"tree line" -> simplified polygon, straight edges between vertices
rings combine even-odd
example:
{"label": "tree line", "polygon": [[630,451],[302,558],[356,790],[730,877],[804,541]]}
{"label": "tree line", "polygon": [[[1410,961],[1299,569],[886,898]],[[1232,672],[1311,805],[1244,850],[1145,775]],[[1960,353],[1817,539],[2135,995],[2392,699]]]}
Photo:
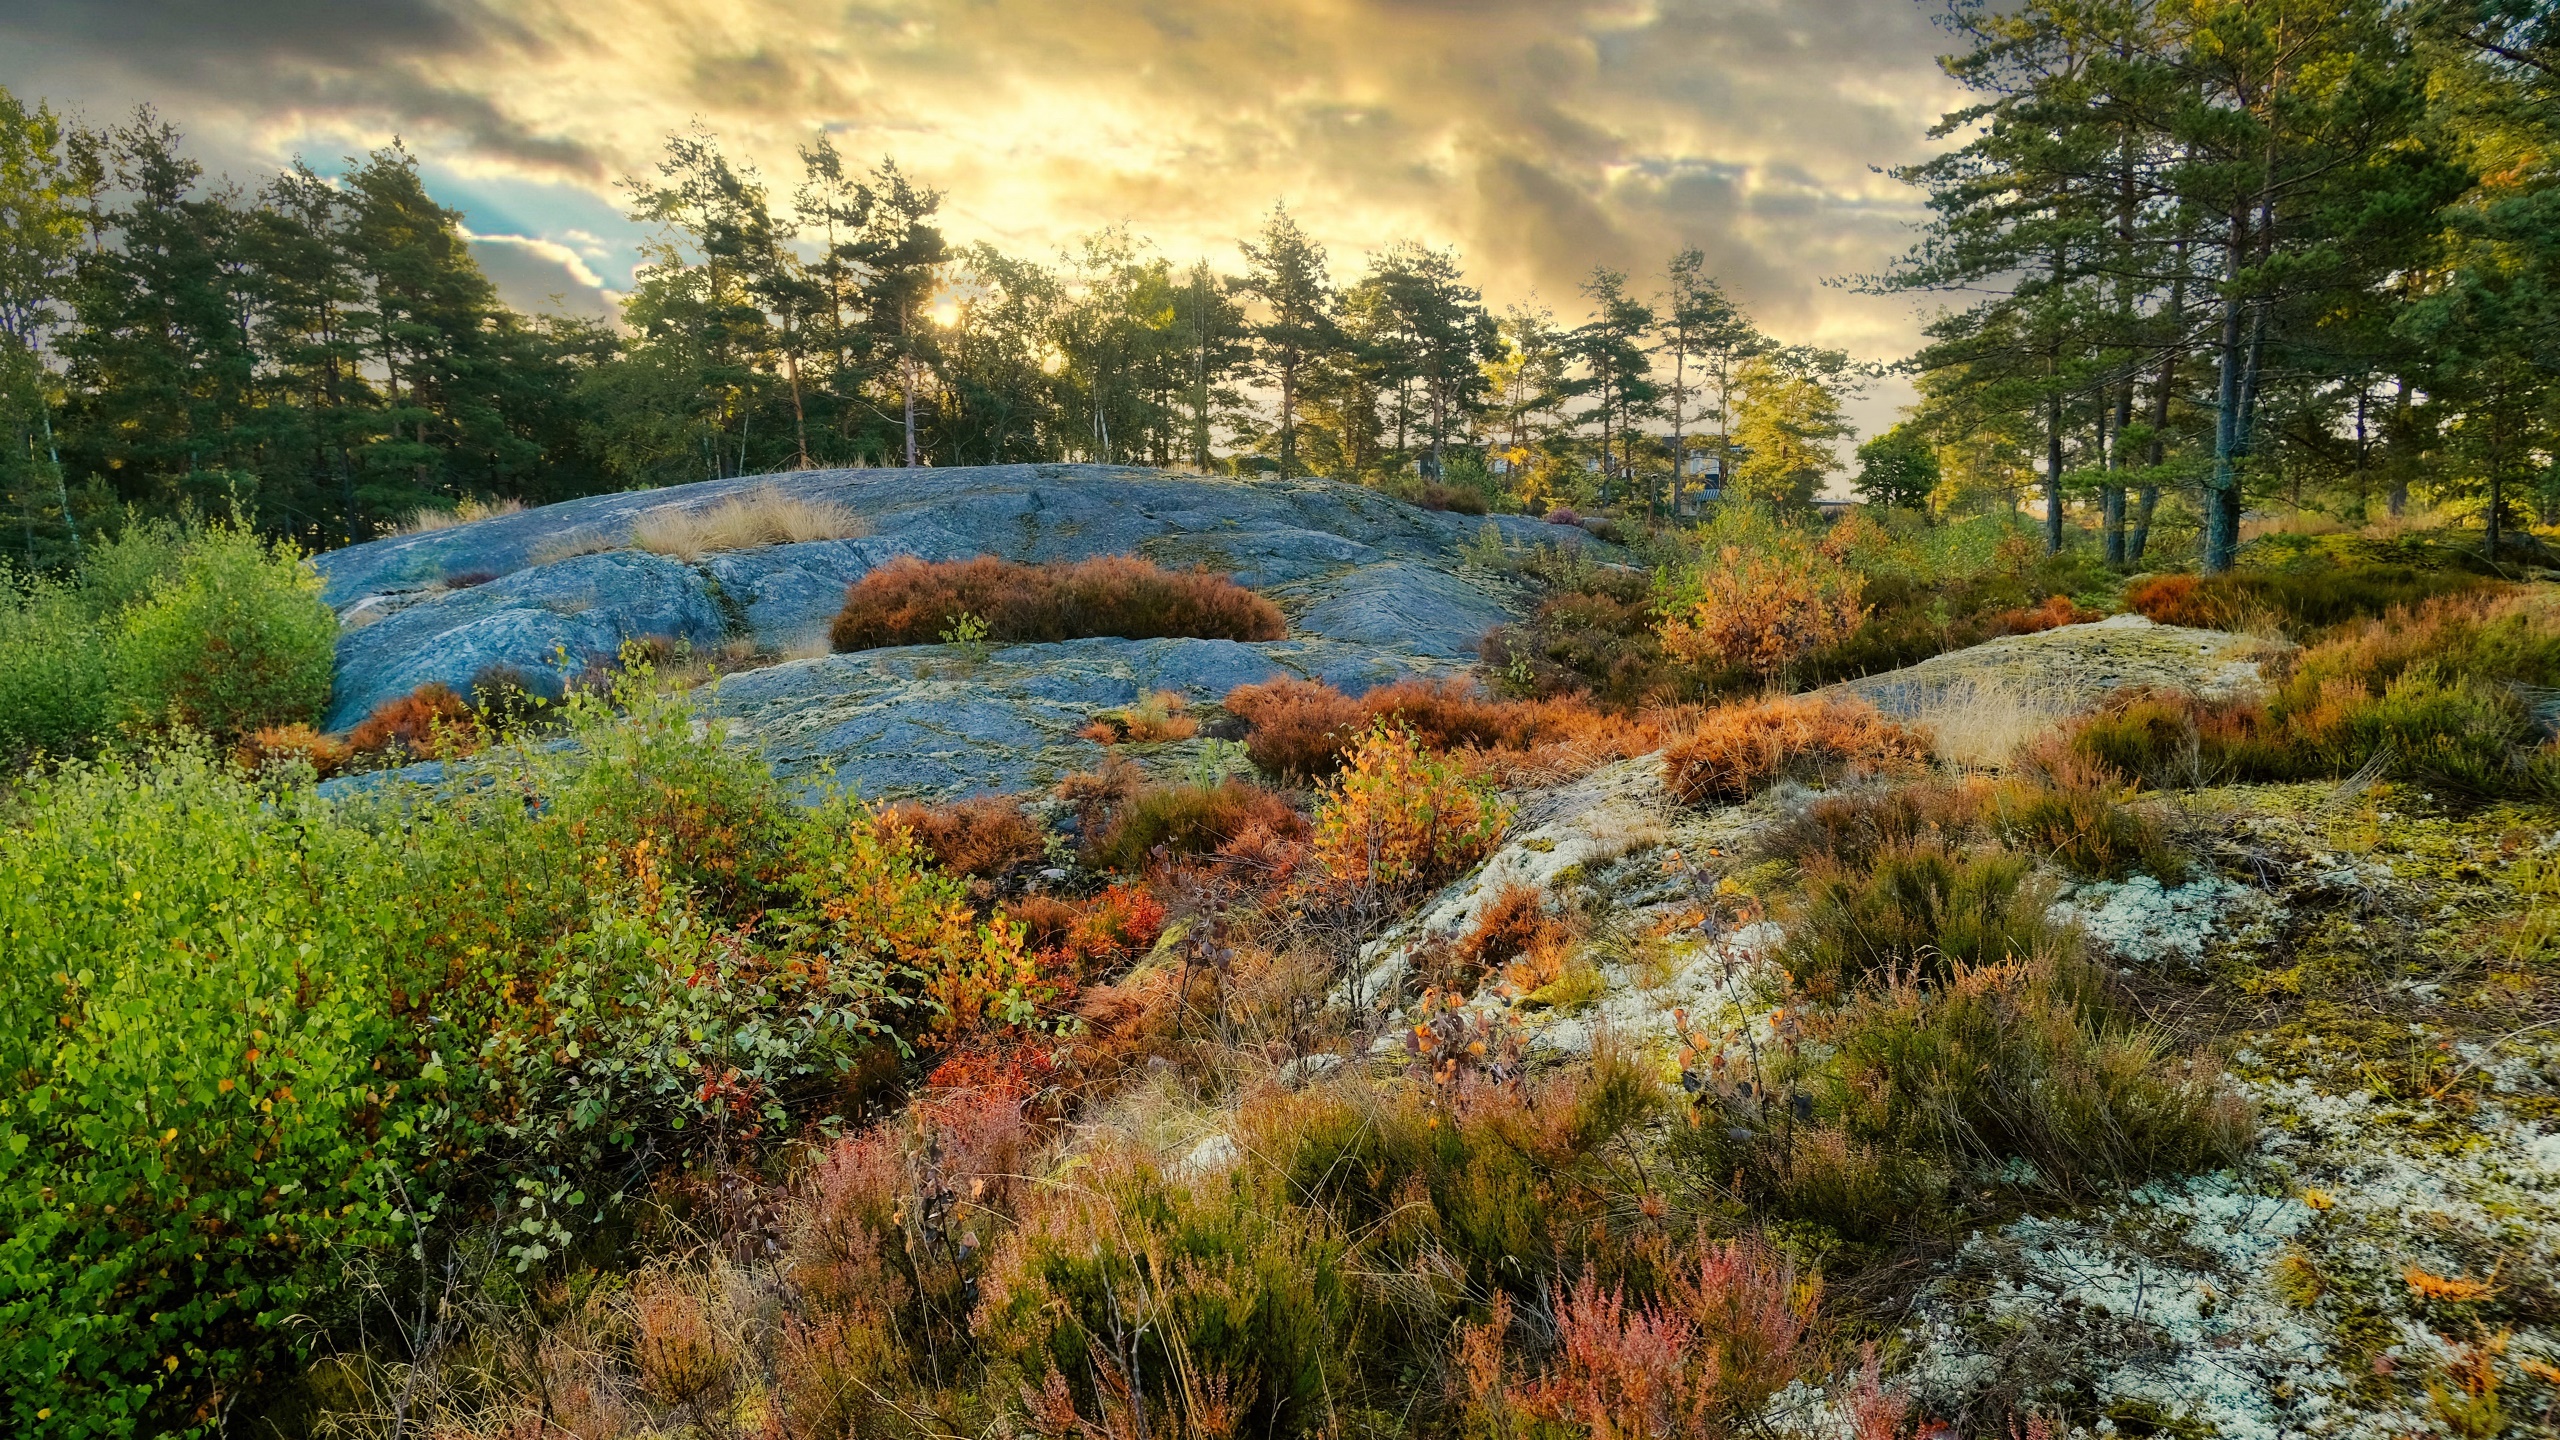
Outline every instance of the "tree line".
{"label": "tree line", "polygon": [[1098,231],[1046,264],[945,238],[939,194],[886,160],[864,169],[822,137],[802,148],[788,189],[733,159],[700,127],[671,136],[654,172],[623,182],[632,217],[653,228],[617,322],[510,309],[475,261],[460,216],[430,195],[415,158],[395,142],[328,176],[301,162],[255,186],[208,179],[173,126],[146,109],[122,125],[88,130],[0,92],[0,470],[9,502],[0,552],[37,567],[69,557],[89,529],[131,513],[234,510],[313,546],[347,543],[464,499],[525,501],[811,466],[1093,461],[1471,488],[1498,503],[1684,503],[1710,475],[1801,501],[1835,463],[1840,391],[1859,374],[1839,353],[1781,346],[1761,334],[1689,250],[1646,285],[1603,267],[1582,288],[1589,316],[1569,327],[1539,306],[1490,311],[1452,250],[1398,242],[1338,279],[1326,251],[1277,205],[1239,246],[1236,272],[1173,264],[1125,228]]}
{"label": "tree line", "polygon": [[1947,16],[1964,47],[1944,64],[1974,97],[1937,127],[1963,143],[1900,173],[1927,193],[1933,216],[1919,243],[1871,289],[1967,296],[1929,324],[1927,345],[1909,362],[1923,399],[1905,425],[1870,449],[1879,490],[1905,494],[1919,482],[1987,493],[2042,489],[2049,549],[2063,545],[2066,512],[2085,511],[2110,562],[2139,565],[2164,500],[2198,531],[2201,568],[2230,568],[2247,507],[2277,503],[2359,523],[2427,500],[2478,526],[2495,556],[2524,519],[2560,520],[2560,190],[2560,98],[2549,0],[2031,0],[2011,6],[1956,0]]}

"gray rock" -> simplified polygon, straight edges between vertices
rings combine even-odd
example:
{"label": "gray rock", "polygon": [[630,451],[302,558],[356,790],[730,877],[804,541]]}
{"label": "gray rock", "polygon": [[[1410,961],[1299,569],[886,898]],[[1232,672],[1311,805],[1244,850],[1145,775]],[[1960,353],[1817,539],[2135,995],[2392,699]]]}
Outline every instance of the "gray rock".
{"label": "gray rock", "polygon": [[691,566],[633,550],[577,557],[411,603],[340,636],[335,686],[326,724],[335,729],[352,725],[377,704],[433,680],[460,688],[489,665],[512,665],[538,677],[615,655],[626,639],[660,635],[708,645],[722,640],[733,627],[713,591]]}
{"label": "gray rock", "polygon": [[975,663],[954,646],[906,647],[826,656],[786,663],[722,679],[711,693],[707,708],[732,721],[742,738],[761,747],[768,763],[812,797],[831,782],[872,798],[953,798],[971,793],[1026,791],[1100,764],[1103,749],[1077,735],[1099,711],[1125,706],[1152,691],[1171,690],[1200,705],[1214,704],[1236,685],[1289,676],[1357,681],[1436,672],[1428,659],[1396,663],[1374,652],[1317,640],[1250,644],[1220,640],[1092,638],[1056,644],[1006,647]]}

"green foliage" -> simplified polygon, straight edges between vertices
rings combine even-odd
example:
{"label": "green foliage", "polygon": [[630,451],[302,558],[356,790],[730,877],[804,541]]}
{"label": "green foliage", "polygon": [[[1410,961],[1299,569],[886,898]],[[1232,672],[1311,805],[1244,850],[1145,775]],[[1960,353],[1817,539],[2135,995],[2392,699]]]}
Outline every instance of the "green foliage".
{"label": "green foliage", "polygon": [[0,597],[0,756],[20,756],[39,751],[58,756],[80,753],[107,725],[110,699],[99,629],[82,595],[56,582],[37,580]]}
{"label": "green foliage", "polygon": [[2055,944],[2056,926],[2045,916],[2050,896],[2029,881],[2026,857],[1997,851],[1967,852],[1925,840],[1884,849],[1862,868],[1819,867],[1808,877],[1806,911],[1780,958],[1789,975],[1816,996],[1836,996],[1889,974],[1941,980],[1961,969],[2021,960]]}
{"label": "green foliage", "polygon": [[37,786],[0,849],[0,937],[5,937],[6,1069],[17,1080],[0,1109],[0,1206],[9,1217],[0,1257],[0,1403],[19,1433],[119,1435],[195,1424],[197,1403],[237,1384],[279,1348],[281,1320],[320,1299],[333,1247],[386,1247],[407,1234],[394,1179],[415,1135],[414,1097],[382,979],[398,890],[385,844],[303,794],[266,794],[204,756],[184,752],[67,771]]}
{"label": "green foliage", "polygon": [[1856,452],[1861,468],[1853,488],[1868,505],[1916,510],[1926,505],[1941,480],[1941,467],[1933,446],[1905,422],[1861,444]]}
{"label": "green foliage", "polygon": [[24,812],[0,839],[0,985],[14,1098],[0,1103],[0,1204],[11,1224],[0,1254],[0,1405],[27,1432],[122,1435],[198,1424],[198,1407],[274,1370],[289,1344],[329,1334],[402,1295],[346,1285],[346,1266],[415,1241],[432,1257],[480,1243],[522,1268],[549,1266],[590,1239],[657,1170],[721,1143],[735,1153],[838,1114],[869,1055],[941,1033],[956,1016],[1022,1024],[1046,992],[1021,958],[1019,929],[978,919],[964,887],[851,801],[795,807],[758,756],[632,675],[612,700],[581,694],[566,705],[570,745],[503,745],[432,805],[398,793],[332,805],[273,773],[252,779],[197,751],[156,752],[26,780]]}
{"label": "green foliage", "polygon": [[310,564],[286,542],[266,542],[242,527],[215,525],[192,537],[169,575],[115,617],[106,660],[118,719],[141,730],[181,725],[226,741],[265,726],[316,721],[329,698],[337,625]]}

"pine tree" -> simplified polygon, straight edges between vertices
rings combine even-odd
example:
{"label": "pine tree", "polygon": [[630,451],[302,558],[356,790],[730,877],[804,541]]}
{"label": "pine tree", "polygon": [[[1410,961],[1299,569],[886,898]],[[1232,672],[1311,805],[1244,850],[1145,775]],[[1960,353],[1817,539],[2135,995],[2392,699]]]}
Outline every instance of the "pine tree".
{"label": "pine tree", "polygon": [[1338,348],[1341,334],[1331,315],[1332,291],[1323,248],[1306,235],[1282,206],[1275,205],[1257,240],[1239,243],[1248,268],[1240,290],[1260,303],[1263,312],[1252,328],[1256,357],[1262,374],[1278,389],[1276,443],[1279,472],[1283,478],[1300,472],[1298,429],[1302,381],[1310,365]]}

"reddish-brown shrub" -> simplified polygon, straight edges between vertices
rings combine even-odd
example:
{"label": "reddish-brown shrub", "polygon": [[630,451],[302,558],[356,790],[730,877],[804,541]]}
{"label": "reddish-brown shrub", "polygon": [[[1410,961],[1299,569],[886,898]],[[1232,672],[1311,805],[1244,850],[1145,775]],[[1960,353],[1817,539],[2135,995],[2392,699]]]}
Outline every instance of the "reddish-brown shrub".
{"label": "reddish-brown shrub", "polygon": [[246,736],[234,751],[235,762],[245,770],[255,772],[269,767],[300,762],[308,765],[317,777],[326,778],[338,772],[350,757],[347,744],[301,723],[261,728]]}
{"label": "reddish-brown shrub", "polygon": [[985,622],[987,640],[1002,642],[1053,642],[1094,636],[1218,638],[1260,642],[1285,638],[1286,624],[1275,605],[1228,579],[1202,570],[1172,573],[1136,556],[1106,556],[1073,563],[1024,565],[985,555],[971,560],[930,563],[902,556],[854,583],[830,633],[837,651],[938,642],[965,615]]}
{"label": "reddish-brown shrub", "polygon": [[1547,523],[1554,525],[1577,527],[1581,524],[1581,518],[1577,512],[1567,506],[1559,506],[1550,510],[1544,518]]}
{"label": "reddish-brown shrub", "polygon": [[2230,624],[2237,616],[2224,597],[2204,592],[2198,576],[2187,574],[2161,574],[2134,583],[2124,592],[2127,606],[2158,623],[2216,630]]}
{"label": "reddish-brown shrub", "polygon": [[1731,704],[1708,710],[1689,735],[1664,749],[1664,777],[1671,791],[1686,803],[1739,803],[1784,775],[1807,780],[1826,779],[1852,768],[1887,768],[1913,765],[1925,759],[1928,750],[1921,738],[1860,700],[1810,696]]}
{"label": "reddish-brown shrub", "polygon": [[879,810],[873,823],[884,840],[900,829],[945,872],[989,879],[1043,858],[1045,835],[1016,797],[982,796],[938,806],[902,801]]}
{"label": "reddish-brown shrub", "polygon": [[1661,641],[1666,652],[1691,664],[1741,668],[1766,678],[1785,673],[1808,655],[1844,641],[1865,618],[1864,577],[1810,546],[1800,544],[1766,553],[1725,546],[1713,562],[1697,564],[1667,575],[1662,598]]}
{"label": "reddish-brown shrub", "polygon": [[348,749],[356,754],[416,757],[457,757],[477,752],[485,740],[469,702],[439,682],[428,682],[409,694],[384,701],[347,735]]}
{"label": "reddish-brown shrub", "polygon": [[1188,739],[1197,733],[1198,721],[1182,713],[1188,704],[1183,696],[1174,691],[1158,691],[1123,709],[1103,712],[1079,733],[1084,738],[1106,745],[1124,742],[1151,743]]}
{"label": "reddish-brown shrub", "polygon": [[1544,893],[1532,885],[1512,881],[1504,886],[1479,913],[1475,925],[1456,943],[1457,960],[1479,972],[1508,963],[1544,941],[1559,926],[1548,910]]}
{"label": "reddish-brown shrub", "polygon": [[1266,774],[1302,781],[1327,774],[1338,765],[1341,752],[1367,723],[1368,713],[1360,703],[1328,685],[1289,677],[1276,681],[1238,686],[1225,697],[1224,707],[1253,726],[1247,741],[1248,757]]}
{"label": "reddish-brown shrub", "polygon": [[1813,1290],[1798,1285],[1791,1263],[1757,1242],[1713,1243],[1701,1236],[1692,1265],[1677,1269],[1660,1303],[1629,1305],[1622,1290],[1587,1272],[1572,1288],[1555,1296],[1558,1354],[1547,1373],[1510,1389],[1507,1399],[1521,1413],[1621,1440],[1748,1433],[1771,1396],[1797,1376],[1812,1353]]}
{"label": "reddish-brown shrub", "polygon": [[1277,838],[1304,840],[1308,823],[1281,796],[1248,782],[1232,779],[1215,786],[1185,784],[1145,788],[1121,802],[1088,844],[1087,861],[1099,867],[1135,873],[1160,854],[1169,858],[1211,855],[1255,831]]}
{"label": "reddish-brown shrub", "polygon": [[2037,633],[2060,627],[2088,623],[2105,618],[2105,612],[2079,606],[2069,595],[2052,594],[2041,606],[2015,608],[1997,613],[1988,622],[1993,634],[2018,634]]}
{"label": "reddish-brown shrub", "polygon": [[1250,758],[1267,773],[1299,780],[1318,778],[1339,769],[1344,754],[1374,725],[1382,722],[1407,729],[1424,748],[1435,751],[1465,750],[1509,758],[1490,767],[1501,772],[1550,778],[1586,770],[1595,762],[1644,753],[1660,745],[1662,716],[1612,716],[1572,697],[1507,700],[1484,696],[1466,679],[1408,680],[1375,689],[1356,699],[1319,683],[1292,679],[1239,687],[1226,697],[1226,708],[1253,725],[1246,744]]}
{"label": "reddish-brown shrub", "polygon": [[1114,883],[1101,896],[1074,902],[1045,895],[1028,896],[1005,907],[1008,918],[1026,928],[1025,946],[1059,962],[1062,971],[1080,979],[1118,968],[1144,955],[1162,933],[1167,915],[1166,907],[1141,886]]}

